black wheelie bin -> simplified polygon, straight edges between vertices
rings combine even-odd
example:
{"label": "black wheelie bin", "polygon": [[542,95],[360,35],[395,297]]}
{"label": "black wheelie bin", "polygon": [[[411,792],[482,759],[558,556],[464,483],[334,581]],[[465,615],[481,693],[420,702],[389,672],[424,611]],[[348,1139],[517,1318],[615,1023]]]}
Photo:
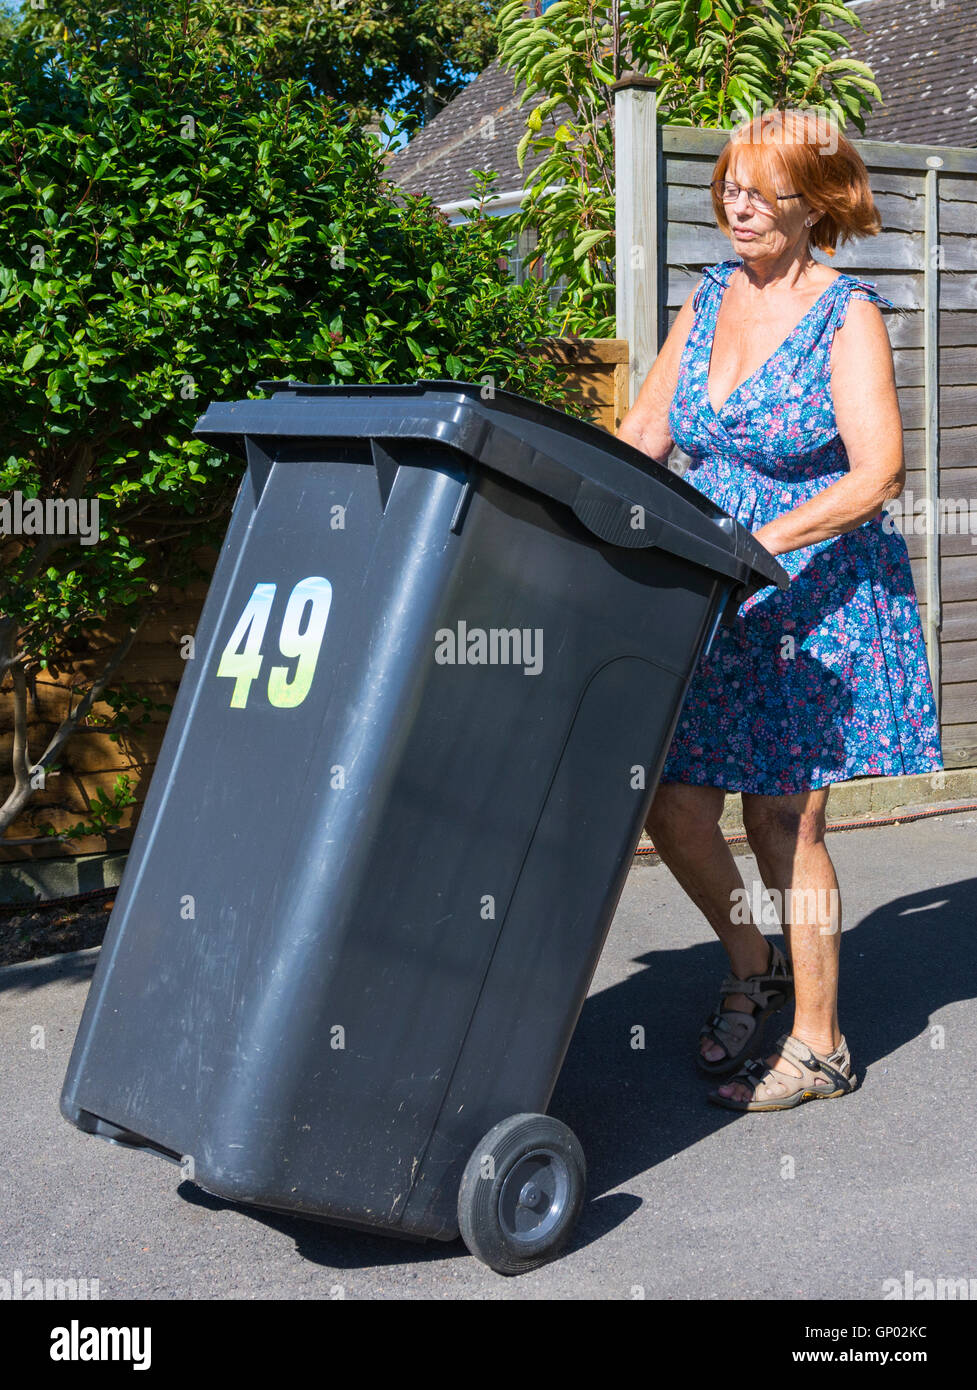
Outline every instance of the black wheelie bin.
{"label": "black wheelie bin", "polygon": [[81,1130],[168,1157],[207,1192],[247,1204],[418,1238],[457,1238],[497,1272],[516,1273],[552,1259],[567,1243],[584,1197],[585,1163],[578,1140],[546,1109],[626,877],[694,667],[723,619],[759,588],[788,585],[786,573],[748,532],[681,479],[599,428],[514,394],[451,380],[400,385],[317,386],[262,382],[268,397],[210,405],[194,432],[247,464],[133,842],[63,1086],[61,1113]]}

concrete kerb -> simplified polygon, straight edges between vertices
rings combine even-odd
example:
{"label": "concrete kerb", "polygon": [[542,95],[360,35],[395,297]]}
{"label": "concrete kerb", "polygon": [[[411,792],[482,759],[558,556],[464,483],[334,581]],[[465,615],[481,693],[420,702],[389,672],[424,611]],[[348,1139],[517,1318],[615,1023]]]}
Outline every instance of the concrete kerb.
{"label": "concrete kerb", "polygon": [[61,859],[28,860],[0,864],[0,903],[27,903],[48,901],[119,885],[126,860],[126,853],[112,852],[87,854]]}
{"label": "concrete kerb", "polygon": [[[907,812],[958,801],[977,800],[977,768],[947,770],[942,772],[892,777],[862,778],[833,785],[828,800],[828,823],[858,818],[888,815],[903,810]],[[728,795],[721,823],[723,831],[742,833],[743,828],[741,796],[737,793]]]}

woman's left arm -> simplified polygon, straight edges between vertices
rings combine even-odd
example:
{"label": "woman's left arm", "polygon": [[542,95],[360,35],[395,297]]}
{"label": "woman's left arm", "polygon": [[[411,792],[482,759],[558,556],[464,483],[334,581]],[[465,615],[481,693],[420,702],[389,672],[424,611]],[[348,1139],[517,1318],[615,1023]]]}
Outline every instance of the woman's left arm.
{"label": "woman's left arm", "polygon": [[896,390],[892,352],[882,314],[874,302],[851,298],[843,326],[836,330],[831,352],[831,389],[838,431],[848,453],[850,472],[812,498],[754,532],[755,538],[773,555],[792,551],[853,530],[880,512],[885,501],[899,496],[905,483],[902,425]]}

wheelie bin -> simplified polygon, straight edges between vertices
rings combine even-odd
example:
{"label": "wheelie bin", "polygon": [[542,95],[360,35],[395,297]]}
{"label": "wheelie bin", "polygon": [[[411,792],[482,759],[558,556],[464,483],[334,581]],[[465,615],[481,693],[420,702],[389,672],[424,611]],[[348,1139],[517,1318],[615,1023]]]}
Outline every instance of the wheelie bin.
{"label": "wheelie bin", "polygon": [[692,673],[721,620],[762,587],[787,585],[787,574],[750,534],[683,480],[601,429],[514,394],[450,380],[390,386],[261,383],[267,397],[209,405],[194,433],[246,459],[245,471],[128,858],[64,1083],[61,1112],[81,1130],[170,1158],[205,1191],[239,1202],[419,1238],[456,1239],[500,1273],[516,1273],[550,1260],[567,1244],[584,1195],[585,1159],[571,1130],[545,1112],[625,880]]}

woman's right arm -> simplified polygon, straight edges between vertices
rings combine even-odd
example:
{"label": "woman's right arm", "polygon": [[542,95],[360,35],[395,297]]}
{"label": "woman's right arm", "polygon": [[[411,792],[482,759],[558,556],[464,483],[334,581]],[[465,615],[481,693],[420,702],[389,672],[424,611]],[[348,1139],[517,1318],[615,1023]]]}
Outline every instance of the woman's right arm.
{"label": "woman's right arm", "polygon": [[694,290],[680,309],[663,345],[645,379],[634,403],[623,418],[614,436],[632,445],[663,465],[666,461],[674,444],[669,431],[669,412],[678,382],[679,364],[695,315],[692,305]]}

